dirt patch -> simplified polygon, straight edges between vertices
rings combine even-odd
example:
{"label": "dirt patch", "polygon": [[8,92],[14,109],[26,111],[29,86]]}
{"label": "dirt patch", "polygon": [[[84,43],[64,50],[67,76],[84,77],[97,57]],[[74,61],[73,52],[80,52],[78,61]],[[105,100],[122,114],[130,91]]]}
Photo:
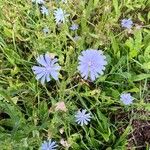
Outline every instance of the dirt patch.
{"label": "dirt patch", "polygon": [[132,123],[133,131],[129,136],[128,148],[129,150],[133,150],[133,148],[134,146],[136,150],[145,150],[147,145],[150,145],[150,121],[147,121],[143,120],[145,121],[139,120],[133,120]]}
{"label": "dirt patch", "polygon": [[147,119],[150,118],[150,112],[144,110],[138,110],[134,109],[128,112],[128,113],[121,109],[117,109],[119,110],[114,114],[110,116],[112,122],[113,122],[113,120],[116,125],[118,130],[117,130],[120,136],[125,132],[125,130],[129,124],[129,121],[132,127],[132,131],[131,132],[128,136],[128,142],[127,149],[130,150],[147,150],[145,149],[149,146],[150,148],[150,120]]}

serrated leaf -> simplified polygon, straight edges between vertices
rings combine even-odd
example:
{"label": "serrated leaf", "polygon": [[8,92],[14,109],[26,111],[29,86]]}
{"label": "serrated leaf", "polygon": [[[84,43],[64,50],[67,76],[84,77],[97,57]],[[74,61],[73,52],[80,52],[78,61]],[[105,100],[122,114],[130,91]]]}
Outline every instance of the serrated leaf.
{"label": "serrated leaf", "polygon": [[114,36],[113,34],[111,37],[111,40],[112,46],[114,53],[115,56],[119,50],[119,46],[117,41],[115,37]]}
{"label": "serrated leaf", "polygon": [[118,17],[120,16],[120,12],[118,0],[113,0],[113,4],[117,18]]}

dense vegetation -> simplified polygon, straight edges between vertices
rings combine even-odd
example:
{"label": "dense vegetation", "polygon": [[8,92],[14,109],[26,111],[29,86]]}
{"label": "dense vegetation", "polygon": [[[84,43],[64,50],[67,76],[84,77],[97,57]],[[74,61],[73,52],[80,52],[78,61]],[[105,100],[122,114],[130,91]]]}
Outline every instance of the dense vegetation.
{"label": "dense vegetation", "polygon": [[[57,143],[57,149],[90,150],[127,150],[125,149],[149,150],[150,146],[150,11],[150,0],[71,0],[65,1],[57,0],[45,0],[44,3],[40,0],[0,0],[0,150],[35,150],[39,149],[44,141],[51,139]],[[79,68],[79,56],[88,49],[93,49],[99,52],[103,50],[103,55],[106,59],[107,63],[104,68],[103,74],[100,74],[94,81],[89,78],[85,79]],[[41,80],[36,80],[36,75],[33,71],[33,66],[40,66],[37,60],[38,57],[47,54],[53,59],[57,57],[59,66],[61,66],[57,80],[52,76],[50,81],[41,84]],[[87,124],[82,126],[76,120],[75,116],[78,110],[85,109],[91,117]],[[121,93],[129,93],[133,100],[130,105],[126,105],[121,99]],[[56,14],[59,7],[63,12],[64,20],[61,18],[57,18]],[[123,19],[129,19],[125,25]],[[74,28],[70,28],[74,24]]]}

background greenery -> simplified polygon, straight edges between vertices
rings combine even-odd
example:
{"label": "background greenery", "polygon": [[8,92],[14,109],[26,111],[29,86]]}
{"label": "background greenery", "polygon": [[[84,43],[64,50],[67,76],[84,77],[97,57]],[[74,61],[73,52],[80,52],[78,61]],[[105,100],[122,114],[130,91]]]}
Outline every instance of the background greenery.
{"label": "background greenery", "polygon": [[[50,1],[45,4],[50,9],[50,15],[46,17],[41,15],[38,5],[34,5],[30,0],[0,0],[0,150],[29,150],[38,149],[43,141],[49,138],[55,139],[58,143],[63,138],[69,142],[72,146],[68,149],[79,150],[106,150],[149,149],[150,141],[150,128],[141,128],[141,122],[144,122],[144,127],[150,127],[150,61],[150,0],[68,0],[68,4],[58,3]],[[78,58],[81,51],[90,48],[101,49],[107,57],[108,64],[104,75],[100,77],[93,83],[83,80],[77,72]],[[43,86],[36,80],[31,68],[36,63],[35,58],[39,55],[47,52],[52,53],[59,59],[59,63],[62,67],[60,79],[58,82],[52,81]],[[74,120],[74,113],[81,108],[89,110],[92,114],[92,119],[89,125],[84,127],[78,126]],[[54,18],[53,11],[59,7],[63,8],[70,16],[68,22],[57,27]],[[125,91],[130,92],[135,99],[134,104],[128,107],[124,106],[120,103],[120,94]],[[134,23],[134,27],[130,30],[126,30],[121,27],[121,20],[125,18],[131,18]],[[55,111],[55,104],[60,101],[64,101],[68,110],[67,112]],[[139,137],[133,132],[137,129],[144,130],[149,134],[143,141],[145,134],[142,131],[143,137]],[[72,21],[80,25],[78,31],[70,31],[69,27],[71,26]],[[50,33],[46,35],[42,31],[45,26],[49,27]],[[60,128],[64,128],[64,134],[59,133]],[[76,42],[73,37],[76,35],[80,36]],[[60,149],[65,149],[60,143]],[[136,121],[138,126],[134,126]]]}

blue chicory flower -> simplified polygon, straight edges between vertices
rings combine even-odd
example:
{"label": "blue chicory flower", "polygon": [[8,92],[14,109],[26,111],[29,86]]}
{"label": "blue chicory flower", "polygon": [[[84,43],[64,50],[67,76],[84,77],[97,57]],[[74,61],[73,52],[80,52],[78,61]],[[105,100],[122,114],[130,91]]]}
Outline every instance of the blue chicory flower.
{"label": "blue chicory flower", "polygon": [[40,150],[56,150],[56,149],[58,146],[54,140],[53,142],[50,138],[50,140],[46,141],[43,142],[41,146]]}
{"label": "blue chicory flower", "polygon": [[86,80],[89,76],[92,81],[93,81],[105,72],[103,72],[105,69],[105,65],[107,64],[106,59],[106,57],[104,56],[102,51],[100,50],[88,49],[86,50],[81,52],[81,54],[78,59],[79,59],[79,64],[78,69],[81,74],[81,76]]}
{"label": "blue chicory flower", "polygon": [[58,9],[54,11],[54,13],[56,24],[58,24],[62,22],[63,23],[64,23],[66,19],[69,15],[70,14],[65,14],[67,13],[60,8],[58,8]]}
{"label": "blue chicory flower", "polygon": [[79,25],[77,24],[71,24],[73,25],[69,28],[74,31],[78,29]]}
{"label": "blue chicory flower", "polygon": [[76,122],[82,126],[85,124],[85,125],[89,124],[87,123],[90,122],[91,118],[92,118],[90,113],[85,113],[88,112],[84,109],[80,111],[80,109],[75,116],[76,120]]}
{"label": "blue chicory flower", "polygon": [[53,79],[58,80],[59,71],[61,68],[58,64],[57,62],[59,61],[55,58],[53,60],[48,53],[44,55],[41,55],[36,59],[37,61],[41,66],[33,66],[32,69],[35,75],[36,75],[36,79],[41,81],[42,85],[43,84],[47,81],[48,82],[52,79],[50,78],[55,78]]}
{"label": "blue chicory flower", "polygon": [[123,104],[128,105],[132,104],[132,103],[134,99],[131,95],[130,93],[122,93],[120,97],[120,98],[123,103]]}
{"label": "blue chicory flower", "polygon": [[41,13],[44,15],[48,15],[49,14],[49,10],[44,6],[42,6],[41,9]]}
{"label": "blue chicory flower", "polygon": [[129,29],[133,26],[133,23],[131,19],[123,19],[121,22],[122,27]]}
{"label": "blue chicory flower", "polygon": [[32,0],[33,3],[40,4],[44,4],[44,0]]}

